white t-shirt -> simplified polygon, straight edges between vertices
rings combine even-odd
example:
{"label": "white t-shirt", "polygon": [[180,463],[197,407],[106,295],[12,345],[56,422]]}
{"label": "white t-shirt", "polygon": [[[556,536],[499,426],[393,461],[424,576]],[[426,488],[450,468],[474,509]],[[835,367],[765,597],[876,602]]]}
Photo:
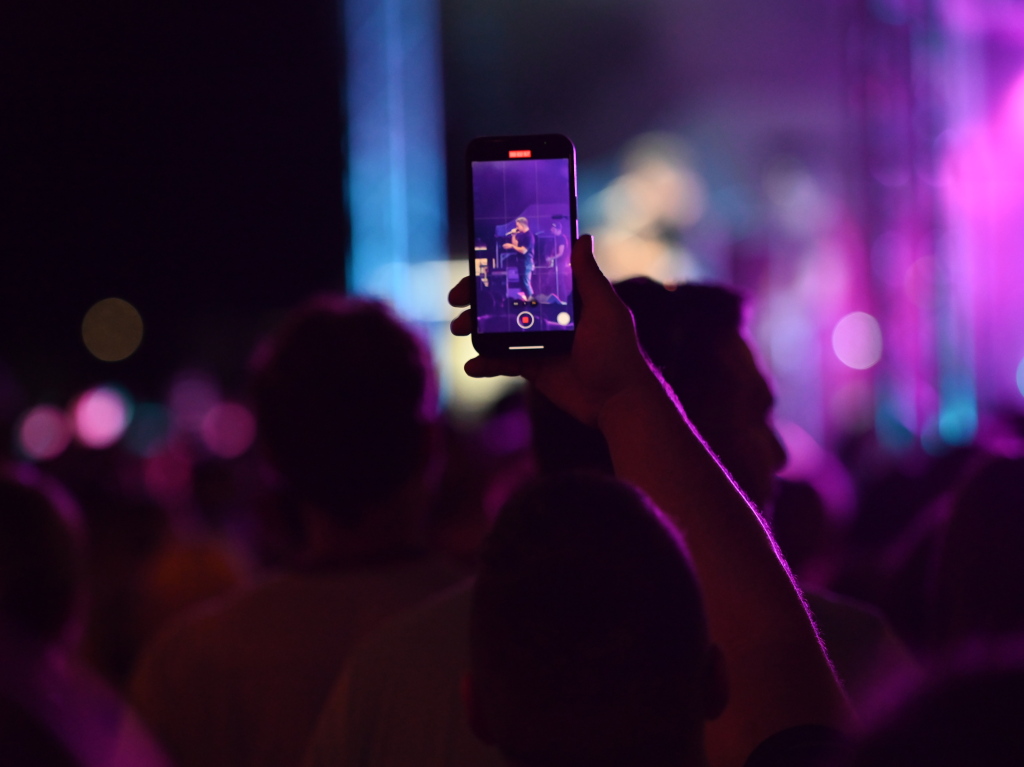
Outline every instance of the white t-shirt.
{"label": "white t-shirt", "polygon": [[275,577],[230,599],[218,601],[164,631],[144,655],[132,685],[132,699],[140,713],[179,767],[286,767],[299,764],[319,714],[353,646],[386,620],[454,584],[462,575],[454,568],[438,561],[423,559],[372,568],[325,574],[291,574]]}
{"label": "white t-shirt", "polygon": [[306,767],[453,767],[461,764],[476,767],[502,767],[504,763],[496,750],[479,742],[468,727],[463,714],[460,685],[469,660],[468,633],[472,583],[466,582],[377,632],[353,654],[320,719],[307,754]]}

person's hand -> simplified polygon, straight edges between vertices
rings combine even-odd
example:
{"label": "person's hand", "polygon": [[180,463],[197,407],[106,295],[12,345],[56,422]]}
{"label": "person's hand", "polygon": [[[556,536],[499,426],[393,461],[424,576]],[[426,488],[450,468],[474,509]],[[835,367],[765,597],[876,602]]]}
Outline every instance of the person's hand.
{"label": "person's hand", "polygon": [[[566,355],[523,357],[476,357],[466,362],[465,371],[472,377],[515,376],[520,375],[527,379],[555,404],[584,423],[594,425],[604,405],[617,394],[633,387],[648,385],[656,381],[637,341],[632,315],[597,266],[593,253],[593,239],[585,234],[574,245],[571,256],[574,283],[585,309],[582,317],[578,319],[572,351]],[[471,278],[466,277],[449,293],[449,303],[461,308],[470,304],[473,286]],[[474,318],[468,309],[452,322],[452,332],[457,335],[468,335],[473,331]]]}

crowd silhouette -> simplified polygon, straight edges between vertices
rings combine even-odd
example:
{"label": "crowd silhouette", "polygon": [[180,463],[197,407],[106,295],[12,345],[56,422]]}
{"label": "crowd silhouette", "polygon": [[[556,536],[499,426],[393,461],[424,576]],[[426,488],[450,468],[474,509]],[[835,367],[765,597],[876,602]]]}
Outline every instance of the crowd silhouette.
{"label": "crowd silhouette", "polygon": [[[1024,738],[1018,725],[1024,693],[1024,432],[1018,419],[992,414],[1000,437],[934,457],[920,453],[867,461],[868,442],[847,445],[834,457],[855,489],[855,506],[846,516],[829,507],[828,477],[779,481],[787,454],[772,425],[773,395],[743,328],[743,298],[723,286],[630,280],[613,286],[603,278],[586,235],[573,245],[572,271],[585,305],[571,355],[545,358],[473,358],[468,376],[523,376],[527,383],[470,430],[441,411],[434,368],[421,338],[380,301],[321,295],[297,306],[253,352],[247,394],[259,432],[256,450],[231,460],[180,454],[185,493],[176,504],[148,490],[154,465],[118,447],[96,452],[74,448],[47,464],[5,459],[0,487],[0,765],[341,766],[568,767],[964,764],[1024,764]],[[454,334],[468,335],[472,320],[465,312],[451,323]],[[468,281],[451,292],[452,305],[468,305]]]}

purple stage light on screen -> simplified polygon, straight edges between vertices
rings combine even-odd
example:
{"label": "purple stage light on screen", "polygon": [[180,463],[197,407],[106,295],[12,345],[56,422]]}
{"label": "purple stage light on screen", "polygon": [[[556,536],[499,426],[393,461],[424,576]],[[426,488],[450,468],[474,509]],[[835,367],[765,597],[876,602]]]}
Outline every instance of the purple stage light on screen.
{"label": "purple stage light on screen", "polygon": [[[476,249],[478,285],[478,333],[530,332],[574,329],[571,273],[566,259],[555,261],[559,240],[566,244],[574,233],[570,231],[572,192],[567,158],[478,161],[472,163],[473,187],[473,230]],[[516,249],[517,244],[528,249],[523,254]]]}
{"label": "purple stage light on screen", "polygon": [[[569,215],[568,198],[569,187],[568,161],[564,159],[538,159],[534,160],[473,162],[473,173],[475,225],[480,236],[491,238],[495,236],[494,226],[511,222],[518,216],[527,215],[535,208],[534,214],[545,219],[536,224],[550,223],[549,219],[556,216],[567,220]],[[537,231],[545,230],[536,226]]]}
{"label": "purple stage light on screen", "polygon": [[100,449],[112,446],[123,436],[131,420],[132,406],[126,395],[114,387],[105,386],[88,390],[77,399],[72,408],[72,418],[75,434],[79,442],[89,448]]}
{"label": "purple stage light on screen", "polygon": [[52,405],[40,405],[33,408],[24,415],[16,429],[19,450],[28,458],[37,461],[51,460],[61,455],[70,443],[72,436],[71,427],[63,410]]}

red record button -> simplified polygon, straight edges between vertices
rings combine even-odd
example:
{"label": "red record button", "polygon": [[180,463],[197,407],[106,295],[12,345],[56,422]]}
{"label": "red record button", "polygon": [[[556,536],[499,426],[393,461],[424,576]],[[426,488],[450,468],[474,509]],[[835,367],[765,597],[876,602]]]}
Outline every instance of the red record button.
{"label": "red record button", "polygon": [[535,321],[534,315],[527,311],[521,311],[517,317],[518,326],[522,329],[528,329],[532,327]]}

